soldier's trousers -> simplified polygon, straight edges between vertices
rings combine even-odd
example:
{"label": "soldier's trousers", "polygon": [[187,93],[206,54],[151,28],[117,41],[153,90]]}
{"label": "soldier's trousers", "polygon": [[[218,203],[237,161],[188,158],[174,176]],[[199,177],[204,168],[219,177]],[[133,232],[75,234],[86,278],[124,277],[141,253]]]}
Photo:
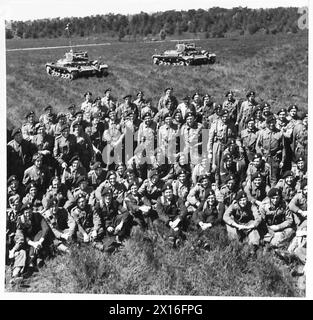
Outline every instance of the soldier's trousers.
{"label": "soldier's trousers", "polygon": [[247,232],[248,231],[238,231],[237,229],[226,224],[226,226],[228,237],[231,240],[236,240],[244,242],[248,242],[248,244],[255,245],[257,245],[257,247],[260,243],[260,235],[257,229],[252,229]]}
{"label": "soldier's trousers", "polygon": [[279,248],[277,247],[282,247],[284,246],[291,240],[295,233],[294,229],[290,228],[289,228],[284,229],[284,230],[271,233],[266,233],[264,236],[264,242],[270,244],[270,245]]}

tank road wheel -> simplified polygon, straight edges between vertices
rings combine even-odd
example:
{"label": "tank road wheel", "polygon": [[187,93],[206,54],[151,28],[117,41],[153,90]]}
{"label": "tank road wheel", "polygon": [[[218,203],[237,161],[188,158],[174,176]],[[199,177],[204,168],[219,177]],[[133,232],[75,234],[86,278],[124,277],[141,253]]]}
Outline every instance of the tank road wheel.
{"label": "tank road wheel", "polygon": [[180,63],[179,61],[179,65],[184,66],[185,65],[184,61],[181,61]]}
{"label": "tank road wheel", "polygon": [[153,63],[157,65],[159,65],[160,64],[160,60],[159,59],[155,57],[154,59],[153,57]]}
{"label": "tank road wheel", "polygon": [[186,66],[190,66],[191,62],[190,60],[186,60],[185,63]]}
{"label": "tank road wheel", "polygon": [[50,66],[47,66],[46,69],[46,71],[48,75],[52,75],[53,72]]}
{"label": "tank road wheel", "polygon": [[78,75],[77,71],[72,71],[70,74],[70,75],[69,79],[72,80],[76,79],[78,76]]}

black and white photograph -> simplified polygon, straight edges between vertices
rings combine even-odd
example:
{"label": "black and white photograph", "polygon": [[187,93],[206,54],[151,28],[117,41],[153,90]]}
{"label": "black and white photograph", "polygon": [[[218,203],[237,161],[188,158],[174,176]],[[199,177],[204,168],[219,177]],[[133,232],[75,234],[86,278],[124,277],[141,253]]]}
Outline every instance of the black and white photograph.
{"label": "black and white photograph", "polygon": [[[3,294],[30,299],[31,294],[57,294],[62,298],[74,294],[108,297],[189,298],[308,298],[312,292],[309,288],[310,255],[307,251],[308,210],[309,162],[308,150],[309,98],[309,1],[250,1],[246,0],[230,1],[164,1],[116,0],[112,2],[67,0],[7,0],[0,7],[2,35],[1,102],[7,118],[2,117],[2,162],[5,166],[2,175],[2,221],[2,288]],[[183,307],[169,311],[184,314]]]}

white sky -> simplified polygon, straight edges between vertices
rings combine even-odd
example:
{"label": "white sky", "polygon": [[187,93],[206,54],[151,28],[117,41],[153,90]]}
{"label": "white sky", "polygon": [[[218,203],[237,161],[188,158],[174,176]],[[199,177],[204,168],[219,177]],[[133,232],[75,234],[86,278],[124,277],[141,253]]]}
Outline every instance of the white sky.
{"label": "white sky", "polygon": [[290,6],[295,7],[299,7],[308,6],[308,0],[240,0],[236,1],[232,0],[147,0],[113,0],[109,1],[93,0],[1,0],[0,9],[0,16],[6,20],[30,20],[46,18],[61,17],[77,17],[94,15],[98,14],[115,13],[128,14],[138,13],[142,11],[148,13],[176,9],[174,10],[203,9],[208,9],[215,6],[229,8],[239,6],[253,8],[261,8],[286,7]]}

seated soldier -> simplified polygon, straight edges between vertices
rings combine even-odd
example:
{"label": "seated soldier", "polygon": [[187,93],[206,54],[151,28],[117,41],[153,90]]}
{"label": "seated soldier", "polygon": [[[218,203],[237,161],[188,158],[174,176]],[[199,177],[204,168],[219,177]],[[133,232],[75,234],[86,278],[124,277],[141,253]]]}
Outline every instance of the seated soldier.
{"label": "seated soldier", "polygon": [[138,189],[142,182],[142,179],[137,177],[134,170],[130,169],[127,169],[124,173],[124,178],[122,182],[122,183],[125,187],[125,190],[129,190],[130,186],[134,184],[135,183],[136,183],[138,187]]}
{"label": "seated soldier", "polygon": [[221,162],[220,169],[215,172],[215,178],[217,186],[219,187],[225,184],[226,177],[230,175],[234,175],[235,176],[240,177],[240,171],[238,171],[237,165],[233,158],[234,157],[230,154],[225,154],[222,159]]}
{"label": "seated soldier", "polygon": [[26,249],[26,252],[28,252],[29,260],[28,266],[31,268],[39,267],[38,268],[42,267],[44,263],[44,259],[52,255],[53,235],[45,219],[37,212],[33,211],[33,207],[31,203],[25,203],[22,207],[19,215],[17,219],[17,226],[15,238],[15,245],[11,251],[11,255],[21,250]]}
{"label": "seated soldier", "polygon": [[66,201],[68,192],[67,188],[63,183],[62,185],[61,180],[59,176],[53,176],[51,180],[50,184],[42,200],[43,207],[46,208],[48,200],[55,197],[58,199],[59,203],[58,203],[60,207],[64,206]]}
{"label": "seated soldier", "polygon": [[307,170],[305,161],[303,157],[299,157],[296,161],[296,162],[292,167],[291,171],[292,171],[297,183],[297,184],[296,188],[300,189],[299,188],[304,180],[307,179]]}
{"label": "seated soldier", "polygon": [[281,190],[276,188],[272,188],[268,193],[268,197],[264,199],[262,204],[259,209],[262,216],[262,224],[260,228],[264,243],[268,249],[273,248],[277,248],[285,246],[291,239],[294,235],[295,232],[293,226],[294,222],[293,221],[292,212],[288,209],[287,205],[282,196]]}
{"label": "seated soldier", "polygon": [[211,190],[207,193],[207,198],[203,200],[198,208],[193,215],[193,220],[194,224],[198,227],[199,233],[200,242],[204,241],[204,248],[209,250],[210,246],[209,244],[205,239],[205,235],[211,228],[221,224],[223,221],[223,217],[225,210],[225,205],[221,202],[217,201],[215,191]]}
{"label": "seated soldier", "polygon": [[157,201],[156,209],[158,216],[157,225],[163,224],[167,227],[169,227],[169,239],[174,248],[178,245],[180,241],[185,239],[185,236],[182,231],[186,228],[186,220],[187,210],[185,206],[184,201],[173,194],[173,189],[171,184],[165,184],[162,190],[162,196],[159,197]]}
{"label": "seated soldier", "polygon": [[90,165],[90,169],[91,169],[88,173],[88,178],[89,186],[93,187],[93,189],[96,189],[101,183],[105,181],[107,173],[106,172],[99,161],[96,162]]}
{"label": "seated soldier", "polygon": [[62,178],[61,182],[66,185],[66,187],[70,190],[71,190],[77,187],[77,183],[78,179],[82,176],[86,176],[87,174],[86,170],[82,165],[79,156],[75,155],[69,162],[70,166],[64,169],[63,171]]}
{"label": "seated soldier", "polygon": [[265,199],[270,188],[267,184],[266,186],[263,176],[261,174],[256,172],[252,175],[251,180],[246,185],[244,189],[248,197],[248,200],[252,202],[254,204],[259,207],[262,203],[263,200]]}
{"label": "seated soldier", "polygon": [[22,202],[24,204],[31,203],[32,205],[32,211],[36,212],[40,212],[43,208],[42,204],[42,200],[41,196],[38,192],[37,184],[34,182],[30,182],[26,187],[25,192],[26,190],[26,195],[23,197]]}
{"label": "seated soldier", "polygon": [[102,240],[104,234],[107,236],[103,239],[104,243],[103,248],[106,252],[111,253],[116,249],[116,247],[120,246],[123,240],[127,238],[130,234],[133,223],[133,218],[125,208],[118,201],[114,199],[113,192],[111,188],[105,188],[101,190],[101,198],[97,203],[94,210],[98,218],[95,222],[94,229],[94,235],[98,237],[96,238]]}
{"label": "seated soldier", "polygon": [[75,226],[75,222],[72,217],[67,210],[59,206],[59,200],[55,197],[48,199],[46,210],[42,214],[48,224],[54,235],[54,247],[58,250],[62,252],[69,252],[68,247],[68,242],[72,240],[72,237],[74,233]]}
{"label": "seated soldier", "polygon": [[247,195],[244,191],[240,191],[236,197],[236,201],[231,204],[227,209],[224,214],[223,219],[226,224],[227,231],[229,239],[232,240],[247,241],[251,246],[252,244],[254,253],[259,246],[260,242],[260,235],[258,231],[258,228],[262,220],[259,211],[256,206],[249,201]]}
{"label": "seated soldier", "polygon": [[281,190],[282,192],[282,196],[283,198],[287,203],[288,204],[297,192],[298,190],[296,187],[296,180],[294,176],[292,171],[286,171],[283,175],[282,179],[279,180],[275,187]]}
{"label": "seated soldier", "polygon": [[210,167],[209,158],[208,160],[207,156],[203,156],[201,162],[194,167],[192,171],[192,181],[193,185],[196,185],[197,182],[199,177],[202,175],[209,175],[211,174]]}
{"label": "seated soldier", "polygon": [[189,189],[190,189],[191,186],[190,181],[190,177],[188,180],[188,172],[184,171],[186,170],[181,169],[178,174],[178,178],[172,182],[173,192],[173,194],[179,197],[183,196],[180,194],[181,187],[184,186]]}
{"label": "seated soldier", "polygon": [[[7,182],[8,187],[7,190],[7,199],[8,201],[10,197],[15,195],[19,195],[21,198],[24,197],[25,193],[25,188],[19,181],[16,175],[11,175],[13,176],[10,176]],[[9,202],[7,202],[7,207],[9,206]]]}
{"label": "seated soldier", "polygon": [[253,161],[249,163],[246,175],[247,175],[246,180],[247,184],[250,180],[251,182],[251,177],[254,173],[258,172],[259,173],[263,176],[265,181],[268,186],[271,186],[271,168],[269,164],[265,162],[261,154],[256,154],[253,159]]}

